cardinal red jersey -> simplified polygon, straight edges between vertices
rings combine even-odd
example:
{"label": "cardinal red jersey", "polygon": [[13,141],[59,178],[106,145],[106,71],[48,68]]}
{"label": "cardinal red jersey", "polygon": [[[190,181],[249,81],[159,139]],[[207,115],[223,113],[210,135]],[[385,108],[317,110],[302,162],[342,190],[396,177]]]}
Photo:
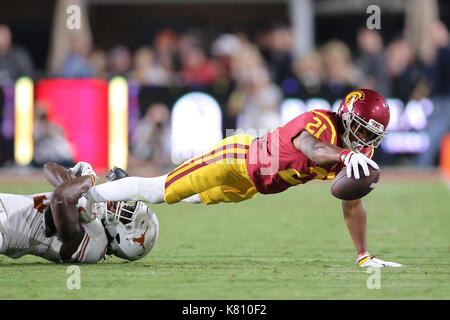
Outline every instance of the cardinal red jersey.
{"label": "cardinal red jersey", "polygon": [[[292,140],[303,131],[307,131],[316,138],[323,142],[330,143],[342,148],[342,139],[337,127],[336,113],[331,111],[318,109],[302,114],[292,120],[285,125],[276,129],[262,137],[255,140],[250,146],[247,158],[247,168],[249,175],[258,191],[265,194],[278,193],[298,184],[302,184],[315,179],[325,180],[334,179],[335,175],[345,166],[338,162],[327,165],[319,165],[311,160],[293,145]],[[373,148],[366,148],[361,151],[367,156],[372,157],[373,153]]]}

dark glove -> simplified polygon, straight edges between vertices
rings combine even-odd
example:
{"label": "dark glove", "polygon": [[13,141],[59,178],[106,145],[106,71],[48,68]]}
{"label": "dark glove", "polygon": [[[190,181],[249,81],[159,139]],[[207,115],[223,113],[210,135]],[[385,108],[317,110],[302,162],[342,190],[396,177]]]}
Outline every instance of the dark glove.
{"label": "dark glove", "polygon": [[57,231],[54,222],[50,205],[48,205],[44,211],[44,235],[47,237],[53,237],[56,233]]}
{"label": "dark glove", "polygon": [[121,179],[129,176],[127,172],[120,168],[116,167],[112,168],[109,173],[106,178],[107,178],[108,181],[113,181]]}

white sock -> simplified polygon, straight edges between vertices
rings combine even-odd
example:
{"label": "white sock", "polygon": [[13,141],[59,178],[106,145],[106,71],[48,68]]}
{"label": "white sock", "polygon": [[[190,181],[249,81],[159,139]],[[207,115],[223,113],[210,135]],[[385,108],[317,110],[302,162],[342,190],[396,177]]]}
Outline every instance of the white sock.
{"label": "white sock", "polygon": [[195,204],[200,203],[202,203],[198,194],[195,194],[187,198],[180,200],[183,202]]}
{"label": "white sock", "polygon": [[128,177],[114,181],[101,184],[90,188],[87,194],[89,200],[97,202],[112,201],[124,201],[139,200],[146,201],[150,203],[160,203],[164,202],[164,198],[165,182],[168,174],[162,176],[150,178],[132,177]]}

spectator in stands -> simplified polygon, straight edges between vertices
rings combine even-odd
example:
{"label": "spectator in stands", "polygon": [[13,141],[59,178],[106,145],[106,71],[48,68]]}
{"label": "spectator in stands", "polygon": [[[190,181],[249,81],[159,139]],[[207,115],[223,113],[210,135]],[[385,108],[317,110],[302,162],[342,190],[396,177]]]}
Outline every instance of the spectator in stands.
{"label": "spectator in stands", "polygon": [[11,84],[20,76],[27,76],[32,77],[34,72],[33,62],[30,56],[26,50],[12,44],[12,36],[9,27],[5,25],[0,25],[0,86],[3,86]]}
{"label": "spectator in stands", "polygon": [[170,123],[170,113],[169,109],[165,104],[159,103],[153,103],[148,109],[144,117],[141,119],[133,133],[131,139],[131,149],[133,154],[143,161],[150,161],[156,166],[162,169],[171,166]]}
{"label": "spectator in stands", "polygon": [[176,43],[177,45],[177,35],[173,30],[169,29],[163,29],[157,33],[154,43],[154,64],[163,70],[170,77],[170,82],[174,81],[175,67],[175,62],[177,50]]}
{"label": "spectator in stands", "polygon": [[228,81],[231,76],[231,63],[234,56],[236,56],[241,48],[242,44],[239,38],[232,34],[223,34],[216,38],[211,45],[211,51],[213,56],[212,60],[215,66],[216,73],[218,80],[224,81]]}
{"label": "spectator in stands", "polygon": [[258,50],[254,45],[246,44],[234,58],[232,67],[233,73],[237,83],[235,91],[231,94],[228,105],[228,112],[232,115],[239,115],[237,122],[236,128],[246,130],[250,129],[261,130],[271,130],[279,126],[281,120],[279,107],[282,97],[282,93],[278,86],[274,84],[270,78],[269,73],[261,55]]}
{"label": "spectator in stands", "polygon": [[242,42],[240,49],[232,58],[231,65],[231,76],[238,82],[240,78],[245,77],[246,70],[252,69],[252,68],[260,66],[265,66],[265,62],[258,48],[253,44],[249,42]]}
{"label": "spectator in stands", "polygon": [[95,71],[94,67],[90,61],[89,58],[92,48],[91,42],[87,37],[83,35],[78,34],[71,37],[71,51],[64,60],[61,67],[59,74],[60,77],[69,78],[90,78],[95,76]]}
{"label": "spectator in stands", "polygon": [[89,58],[91,64],[94,70],[95,77],[102,78],[106,78],[107,76],[107,62],[106,53],[101,49],[95,48],[92,52]]}
{"label": "spectator in stands", "polygon": [[348,88],[353,88],[358,86],[358,84],[362,83],[362,76],[361,74],[352,62],[350,51],[346,44],[339,40],[331,40],[321,48],[321,53],[324,65],[328,89],[332,94],[342,94],[348,90]]}
{"label": "spectator in stands", "polygon": [[230,96],[227,108],[227,114],[231,117],[236,117],[243,112],[245,102],[246,92],[249,91],[249,81],[246,81],[246,74],[247,70],[255,69],[264,64],[262,57],[259,52],[258,48],[254,45],[247,42],[244,42],[237,54],[232,57],[231,64],[231,75],[236,84],[236,88]]}
{"label": "spectator in stands", "polygon": [[423,167],[429,167],[435,165],[438,157],[442,137],[446,132],[450,132],[450,52],[449,33],[445,25],[440,21],[434,21],[428,26],[429,50],[430,50],[425,61],[427,74],[428,83],[430,88],[430,96],[434,106],[434,110],[429,120],[428,129],[429,131],[430,145],[428,150],[420,155],[418,160],[418,164]]}
{"label": "spectator in stands", "polygon": [[35,114],[33,130],[34,154],[32,165],[39,167],[41,167],[47,162],[55,162],[66,167],[71,167],[75,164],[71,155],[71,152],[69,144],[65,137],[62,127],[49,121],[45,107],[41,103],[37,102],[35,106]]}
{"label": "spectator in stands", "polygon": [[108,77],[109,79],[116,76],[128,77],[131,70],[132,63],[132,59],[130,51],[125,45],[120,45],[113,48],[108,54],[107,63]]}
{"label": "spectator in stands", "polygon": [[413,96],[417,85],[420,81],[422,76],[421,68],[415,63],[414,56],[407,43],[404,39],[397,39],[390,43],[385,52],[387,72],[389,77],[390,91],[391,95],[396,97],[405,102],[409,101]]}
{"label": "spectator in stands", "polygon": [[190,30],[188,31],[183,33],[178,36],[176,43],[176,58],[179,60],[178,63],[181,64],[181,59],[185,56],[194,48],[201,48],[203,45],[202,37],[199,31],[195,30]]}
{"label": "spectator in stands", "polygon": [[[272,37],[271,28],[267,26],[261,26],[261,28],[257,30],[254,36],[254,43],[259,49],[261,55],[264,59],[266,62],[270,60],[272,44],[271,45]],[[243,32],[239,32],[241,33],[237,34],[238,38],[240,37],[242,42],[244,43],[248,42],[248,37],[247,33]],[[244,42],[243,40],[242,38],[244,38]]]}
{"label": "spectator in stands", "polygon": [[293,48],[293,37],[291,29],[287,26],[283,25],[277,25],[269,32],[269,49],[267,58],[267,62],[270,74],[271,77],[276,84],[280,85],[286,79],[292,77],[292,70],[293,58],[292,54]]}
{"label": "spectator in stands", "polygon": [[383,41],[378,31],[365,28],[362,28],[357,35],[357,40],[359,55],[356,60],[357,67],[361,70],[363,78],[362,83],[358,86],[375,90],[384,96],[390,96],[389,79],[386,69],[385,58],[383,49]]}
{"label": "spectator in stands", "polygon": [[159,65],[155,63],[154,58],[154,54],[150,47],[142,47],[135,52],[134,59],[134,68],[130,75],[130,80],[141,86],[146,85],[165,86],[169,85],[172,81],[171,77],[172,75]]}
{"label": "spectator in stands", "polygon": [[428,27],[429,46],[427,48],[430,52],[429,56],[427,61],[423,61],[427,64],[427,76],[429,84],[431,90],[430,94],[434,96],[448,96],[450,93],[450,52],[449,33],[445,24],[440,21],[433,21]]}
{"label": "spectator in stands", "polygon": [[188,85],[209,85],[213,83],[216,77],[216,71],[213,64],[209,61],[204,50],[198,46],[192,46],[187,48],[184,52],[184,54],[180,56],[181,62],[180,78],[182,82]]}
{"label": "spectator in stands", "polygon": [[322,61],[320,53],[315,50],[302,57],[296,59],[293,66],[293,70],[299,83],[301,84],[307,93],[311,95],[315,95],[319,93],[323,86],[325,78]]}

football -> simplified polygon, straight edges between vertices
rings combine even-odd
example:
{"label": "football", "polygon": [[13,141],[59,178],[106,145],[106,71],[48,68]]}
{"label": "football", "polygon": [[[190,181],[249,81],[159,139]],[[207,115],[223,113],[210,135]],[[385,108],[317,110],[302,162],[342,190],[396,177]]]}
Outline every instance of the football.
{"label": "football", "polygon": [[355,200],[364,197],[374,189],[380,177],[380,170],[375,169],[369,166],[370,175],[366,177],[361,167],[359,167],[360,179],[356,180],[353,176],[350,178],[347,177],[345,168],[338,173],[333,181],[331,188],[331,192],[336,198],[344,200]]}

